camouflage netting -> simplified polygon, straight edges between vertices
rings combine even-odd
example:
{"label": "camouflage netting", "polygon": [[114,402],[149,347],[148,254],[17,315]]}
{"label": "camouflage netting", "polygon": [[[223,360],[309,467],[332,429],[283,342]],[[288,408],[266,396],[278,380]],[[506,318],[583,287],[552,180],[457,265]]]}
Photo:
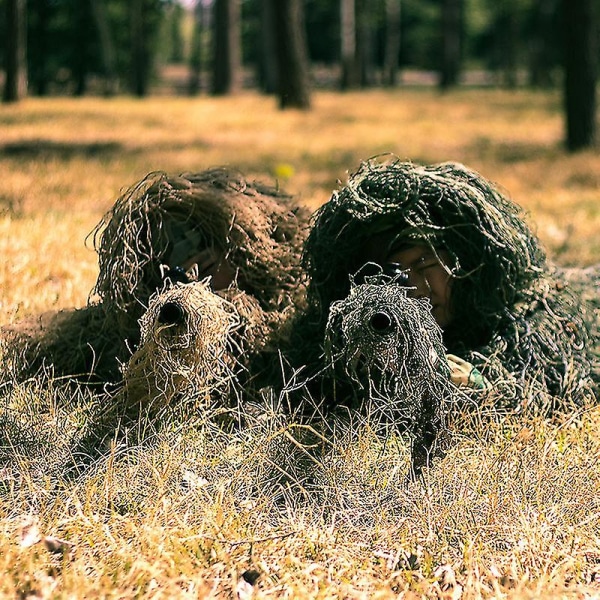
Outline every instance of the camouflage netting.
{"label": "camouflage netting", "polygon": [[[311,340],[325,329],[329,307],[332,302],[346,297],[350,290],[350,275],[355,273],[368,261],[383,264],[392,249],[417,243],[448,251],[450,258],[448,267],[452,275],[452,323],[444,330],[444,343],[448,351],[472,362],[491,378],[508,382],[502,401],[514,408],[520,405],[525,387],[534,386],[536,403],[554,402],[548,395],[581,399],[588,396],[588,378],[593,358],[587,329],[598,314],[553,273],[538,240],[526,224],[522,210],[480,175],[459,164],[447,163],[429,166],[420,166],[388,158],[383,161],[376,159],[365,162],[317,213],[305,249],[305,261],[310,281],[308,292],[309,310],[297,325],[298,340]],[[318,349],[307,344],[301,349],[301,360],[315,361]]]}
{"label": "camouflage netting", "polygon": [[353,409],[365,411],[371,423],[396,424],[407,430],[411,438],[413,471],[416,475],[425,464],[442,426],[443,415],[452,391],[442,338],[442,332],[432,316],[429,300],[408,298],[408,289],[393,281],[372,279],[362,285],[353,285],[347,298],[333,302],[330,308],[325,335],[325,360],[332,365],[335,381],[343,394],[343,381],[349,379],[357,404]]}
{"label": "camouflage netting", "polygon": [[161,172],[151,173],[124,193],[92,232],[94,243],[99,256],[99,277],[91,295],[94,300],[84,309],[60,313],[46,320],[46,325],[31,336],[32,327],[17,325],[11,339],[19,341],[23,350],[15,343],[16,362],[24,357],[26,374],[34,374],[41,364],[51,364],[56,375],[90,375],[101,382],[120,380],[120,365],[126,362],[139,342],[140,334],[139,319],[146,312],[152,294],[166,288],[165,273],[173,280],[193,281],[204,276],[193,269],[186,274],[182,266],[200,252],[206,251],[227,265],[232,279],[227,288],[217,292],[243,309],[243,317],[255,324],[252,342],[245,345],[249,353],[275,348],[289,313],[303,301],[303,279],[300,258],[309,213],[281,190],[260,183],[247,181],[238,172],[224,168],[214,168],[202,172],[171,175]]}

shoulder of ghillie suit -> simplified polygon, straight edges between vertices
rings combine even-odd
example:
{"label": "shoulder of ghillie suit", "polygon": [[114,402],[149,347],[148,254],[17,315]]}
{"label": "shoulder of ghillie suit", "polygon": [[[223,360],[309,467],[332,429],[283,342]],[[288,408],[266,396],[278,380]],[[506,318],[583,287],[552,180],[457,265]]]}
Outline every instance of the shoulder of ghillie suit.
{"label": "shoulder of ghillie suit", "polygon": [[526,290],[522,291],[518,301],[508,310],[490,342],[472,352],[469,356],[490,379],[502,381],[501,388],[505,390],[504,403],[508,408],[521,410],[526,408],[545,413],[587,403],[598,394],[600,379],[600,337],[599,332],[600,312],[590,293],[590,286],[600,281],[584,269],[570,270],[552,269]]}
{"label": "shoulder of ghillie suit", "polygon": [[174,244],[174,235],[205,247],[212,247],[223,253],[235,272],[238,286],[256,299],[264,310],[282,310],[295,305],[302,295],[303,273],[300,263],[301,249],[307,229],[308,211],[283,191],[262,183],[250,181],[234,170],[222,167],[174,176],[163,172],[151,173],[123,193],[92,233],[99,260],[99,275],[94,291],[104,303],[120,313],[132,316],[134,323],[140,317],[151,296],[162,284],[161,264],[167,263]]}

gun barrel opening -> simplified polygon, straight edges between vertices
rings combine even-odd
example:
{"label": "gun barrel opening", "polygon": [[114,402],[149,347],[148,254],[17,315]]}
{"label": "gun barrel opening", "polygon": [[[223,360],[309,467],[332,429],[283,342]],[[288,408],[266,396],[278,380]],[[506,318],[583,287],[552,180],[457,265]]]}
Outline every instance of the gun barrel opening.
{"label": "gun barrel opening", "polygon": [[391,316],[387,313],[383,311],[376,311],[370,318],[369,322],[370,326],[375,332],[380,333],[386,333],[392,330],[394,326],[394,322]]}
{"label": "gun barrel opening", "polygon": [[173,302],[167,302],[160,308],[157,319],[160,324],[167,325],[177,325],[183,322],[185,315],[184,311],[180,304]]}

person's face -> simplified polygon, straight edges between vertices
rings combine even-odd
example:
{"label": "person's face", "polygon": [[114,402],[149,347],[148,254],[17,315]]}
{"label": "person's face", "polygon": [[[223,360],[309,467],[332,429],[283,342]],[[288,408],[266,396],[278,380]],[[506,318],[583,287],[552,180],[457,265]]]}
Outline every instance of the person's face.
{"label": "person's face", "polygon": [[211,286],[213,290],[222,290],[227,288],[234,280],[235,274],[230,264],[227,262],[222,253],[213,248],[209,248],[204,250],[187,260],[181,266],[187,271],[197,264],[198,274],[198,279],[203,279],[211,275]]}
{"label": "person's face", "polygon": [[413,245],[390,253],[386,259],[385,263],[397,263],[408,275],[409,296],[416,298],[429,298],[432,305],[432,313],[438,325],[443,329],[452,321],[452,314],[450,302],[452,278],[448,270],[445,266],[450,263],[450,254],[444,249],[434,251],[426,245]]}

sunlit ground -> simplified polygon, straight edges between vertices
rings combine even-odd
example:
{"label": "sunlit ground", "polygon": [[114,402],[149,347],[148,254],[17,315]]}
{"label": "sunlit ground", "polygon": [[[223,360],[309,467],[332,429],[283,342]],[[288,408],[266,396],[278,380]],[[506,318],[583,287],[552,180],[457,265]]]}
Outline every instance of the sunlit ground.
{"label": "sunlit ground", "polygon": [[[322,490],[310,501],[309,483],[298,478],[283,492],[273,484],[282,468],[294,471],[295,431],[267,423],[243,440],[208,431],[163,434],[149,450],[132,448],[107,457],[88,478],[55,492],[51,474],[42,472],[12,497],[12,482],[2,468],[0,595],[13,598],[86,597],[243,597],[332,598],[599,598],[600,538],[598,409],[552,421],[472,423],[457,433],[452,451],[421,483],[404,488],[404,458],[363,431],[353,441],[336,440],[312,485]],[[97,274],[96,258],[86,236],[122,191],[151,171],[185,172],[226,164],[256,178],[277,182],[312,208],[322,204],[362,159],[388,152],[416,162],[462,161],[498,183],[527,210],[551,257],[563,264],[585,265],[600,262],[600,158],[596,149],[568,156],[564,151],[560,93],[468,89],[442,95],[432,89],[315,94],[311,112],[279,112],[274,99],[247,92],[235,98],[30,99],[0,111],[0,325],[48,309],[84,305]],[[74,413],[69,412],[73,399],[45,384],[9,397],[39,439],[34,446],[54,460]],[[40,544],[22,543],[24,518],[36,513],[40,536],[56,535],[77,544],[75,556],[56,559]],[[244,587],[242,574],[249,569],[260,573],[257,587]],[[46,408],[41,422],[36,416],[39,405]],[[182,492],[181,477],[192,480]]]}

